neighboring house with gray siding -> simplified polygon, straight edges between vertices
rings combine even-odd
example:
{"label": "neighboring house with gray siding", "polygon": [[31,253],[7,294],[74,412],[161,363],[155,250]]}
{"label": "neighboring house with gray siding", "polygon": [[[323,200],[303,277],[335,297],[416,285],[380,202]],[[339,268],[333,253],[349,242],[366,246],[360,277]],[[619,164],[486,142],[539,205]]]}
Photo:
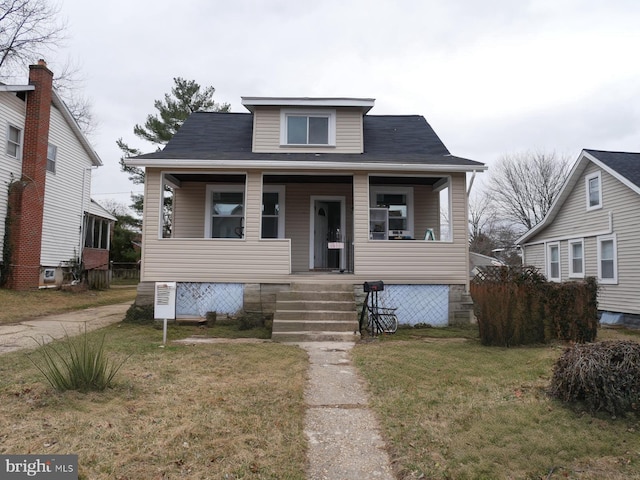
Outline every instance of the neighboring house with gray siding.
{"label": "neighboring house with gray siding", "polygon": [[598,297],[600,311],[640,316],[640,214],[640,153],[582,150],[559,196],[544,219],[517,241],[522,247],[524,265],[535,265],[552,281],[567,281],[578,280],[588,277],[596,277],[601,288]]}
{"label": "neighboring house with gray siding", "polygon": [[[163,150],[126,160],[128,165],[146,168],[140,298],[153,294],[153,282],[177,281],[177,316],[198,316],[210,311],[233,313],[240,308],[270,312],[275,308],[267,296],[296,284],[316,285],[351,284],[357,290],[366,281],[383,280],[395,306],[402,306],[400,322],[447,325],[465,302],[469,281],[466,173],[486,170],[484,164],[451,155],[426,120],[418,115],[368,115],[375,101],[367,98],[340,98],[242,97],[248,113],[193,113]],[[168,215],[162,198],[172,195],[172,211]],[[167,217],[171,219],[171,238],[165,238]]]}

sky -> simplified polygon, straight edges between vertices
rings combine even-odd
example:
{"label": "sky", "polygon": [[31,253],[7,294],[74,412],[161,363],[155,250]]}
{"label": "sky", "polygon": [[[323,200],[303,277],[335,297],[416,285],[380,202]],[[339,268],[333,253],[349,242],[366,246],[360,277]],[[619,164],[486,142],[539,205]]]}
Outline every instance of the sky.
{"label": "sky", "polygon": [[230,103],[232,112],[244,112],[240,96],[303,96],[376,98],[371,114],[423,114],[452,154],[486,163],[490,170],[482,174],[478,185],[486,184],[493,164],[504,155],[532,150],[554,152],[575,160],[583,148],[640,152],[640,3],[636,0],[243,0],[112,0],[108,2],[57,0],[67,27],[67,42],[49,62],[50,69],[70,58],[84,77],[82,93],[91,102],[97,128],[89,138],[104,165],[93,172],[92,197],[100,202],[111,200],[128,204],[130,192],[141,192],[141,186],[133,185],[119,167],[118,137],[147,153],[156,148],[133,136],[133,127],[155,111],[153,103],[171,90],[175,76],[216,88],[215,101]]}

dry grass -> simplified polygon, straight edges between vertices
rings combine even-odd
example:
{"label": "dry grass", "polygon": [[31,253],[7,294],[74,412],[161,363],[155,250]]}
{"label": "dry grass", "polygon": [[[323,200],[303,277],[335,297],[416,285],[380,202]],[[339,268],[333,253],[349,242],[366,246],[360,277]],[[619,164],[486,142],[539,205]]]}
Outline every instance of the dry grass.
{"label": "dry grass", "polygon": [[48,289],[19,292],[0,288],[0,324],[13,323],[22,320],[50,314],[55,314],[98,306],[131,301],[135,300],[136,290],[134,285],[126,288],[114,288],[107,290],[62,290]]}
{"label": "dry grass", "polygon": [[[640,478],[640,444],[638,440],[639,418],[614,419],[605,416],[594,417],[577,410],[573,410],[546,396],[553,365],[564,349],[560,345],[509,349],[481,346],[477,340],[434,339],[424,337],[428,332],[421,331],[423,338],[406,339],[386,337],[379,342],[358,345],[354,351],[355,361],[370,383],[373,406],[381,420],[399,478],[458,479],[617,479]],[[634,337],[624,332],[608,332],[603,336]]]}
{"label": "dry grass", "polygon": [[[51,389],[22,352],[3,356],[0,366],[0,453],[74,453],[79,455],[79,472],[82,479],[112,479],[247,478],[304,479],[305,443],[303,432],[304,399],[303,394],[307,364],[306,354],[299,348],[277,344],[210,344],[159,348],[162,333],[150,327],[118,325],[95,334],[107,333],[107,351],[116,357],[131,355],[116,377],[117,387],[102,393],[81,394],[76,392],[57,393]],[[171,334],[176,335],[181,329],[172,329]],[[191,333],[186,326],[181,334]]]}

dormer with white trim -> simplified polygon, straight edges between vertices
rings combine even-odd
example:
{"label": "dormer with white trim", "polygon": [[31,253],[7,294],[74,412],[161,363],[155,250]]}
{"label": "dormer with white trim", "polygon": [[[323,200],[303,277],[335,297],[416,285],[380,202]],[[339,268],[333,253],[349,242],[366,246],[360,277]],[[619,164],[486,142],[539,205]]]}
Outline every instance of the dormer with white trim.
{"label": "dormer with white trim", "polygon": [[363,117],[374,105],[375,100],[370,98],[319,98],[297,97],[242,97],[242,103],[253,115],[253,128],[252,151],[256,153],[348,153],[359,154],[364,152],[363,125]]}

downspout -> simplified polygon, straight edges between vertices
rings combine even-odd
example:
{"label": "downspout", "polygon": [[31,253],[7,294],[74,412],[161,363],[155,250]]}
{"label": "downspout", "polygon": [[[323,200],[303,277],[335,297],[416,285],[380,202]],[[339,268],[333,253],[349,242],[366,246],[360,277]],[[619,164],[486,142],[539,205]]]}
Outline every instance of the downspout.
{"label": "downspout", "polygon": [[469,185],[467,191],[467,197],[468,197],[472,188],[475,178],[477,171],[478,170],[473,170]]}

